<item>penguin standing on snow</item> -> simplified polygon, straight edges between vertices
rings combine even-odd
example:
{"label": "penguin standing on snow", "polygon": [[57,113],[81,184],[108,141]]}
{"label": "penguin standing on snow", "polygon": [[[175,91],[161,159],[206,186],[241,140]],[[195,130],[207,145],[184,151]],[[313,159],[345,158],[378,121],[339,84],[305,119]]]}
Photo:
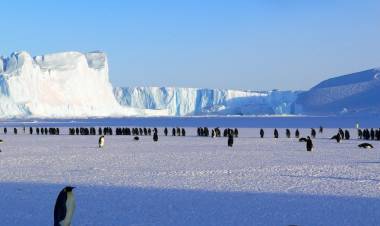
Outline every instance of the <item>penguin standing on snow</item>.
{"label": "penguin standing on snow", "polygon": [[300,134],[299,130],[297,128],[295,132],[295,137],[298,138],[299,138]]}
{"label": "penguin standing on snow", "polygon": [[331,139],[335,139],[337,142],[338,143],[342,142],[341,141],[341,137],[340,133],[337,133],[337,134],[330,138]]}
{"label": "penguin standing on snow", "polygon": [[312,128],[311,131],[311,135],[314,139],[316,136],[316,132],[314,128]]}
{"label": "penguin standing on snow", "polygon": [[158,135],[156,131],[153,135],[153,141],[156,142],[158,141]]}
{"label": "penguin standing on snow", "polygon": [[72,191],[75,188],[73,187],[68,186],[61,190],[61,191],[58,196],[55,204],[54,213],[54,226],[70,226],[76,205],[74,195]]}
{"label": "penguin standing on snow", "polygon": [[312,151],[313,147],[313,145],[312,141],[309,136],[308,136],[306,140],[306,147],[307,151]]}
{"label": "penguin standing on snow", "polygon": [[373,147],[371,144],[367,143],[362,143],[357,146],[361,148],[372,149]]}
{"label": "penguin standing on snow", "polygon": [[260,137],[263,138],[264,136],[264,130],[262,129],[260,129]]}
{"label": "penguin standing on snow", "polygon": [[233,145],[233,141],[234,139],[232,134],[229,134],[228,137],[228,147],[232,147]]}
{"label": "penguin standing on snow", "polygon": [[286,134],[287,138],[290,138],[291,137],[291,133],[289,129],[286,129]]}
{"label": "penguin standing on snow", "polygon": [[101,136],[100,136],[98,141],[99,147],[100,148],[102,148],[104,146],[105,140],[104,135],[103,135]]}
{"label": "penguin standing on snow", "polygon": [[274,138],[278,138],[279,135],[277,129],[274,129]]}

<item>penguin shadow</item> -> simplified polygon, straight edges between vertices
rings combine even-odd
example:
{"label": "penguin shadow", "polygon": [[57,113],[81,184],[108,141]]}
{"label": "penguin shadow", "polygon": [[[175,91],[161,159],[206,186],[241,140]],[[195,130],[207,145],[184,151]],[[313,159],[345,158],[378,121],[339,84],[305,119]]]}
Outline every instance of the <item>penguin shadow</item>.
{"label": "penguin shadow", "polygon": [[[121,186],[79,185],[74,190],[76,206],[71,225],[89,225],[93,226],[116,225],[133,225],[156,226],[179,225],[183,226],[204,225],[210,226],[231,225],[247,226],[258,225],[301,226],[307,225],[379,225],[378,213],[377,208],[380,204],[380,199],[376,198],[349,197],[322,195],[281,193],[212,191],[200,190],[146,188]],[[0,206],[2,213],[0,217],[1,224],[6,226],[27,225],[52,225],[54,208],[59,193],[67,185],[55,184],[49,184],[1,182],[0,186],[2,190],[0,194],[1,201]]]}

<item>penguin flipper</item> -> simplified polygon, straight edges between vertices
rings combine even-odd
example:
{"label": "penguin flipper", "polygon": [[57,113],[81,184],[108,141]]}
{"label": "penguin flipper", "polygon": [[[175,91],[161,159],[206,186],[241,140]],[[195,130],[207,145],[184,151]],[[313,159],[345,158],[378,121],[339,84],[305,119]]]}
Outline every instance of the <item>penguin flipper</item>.
{"label": "penguin flipper", "polygon": [[66,207],[67,194],[66,193],[63,189],[59,194],[56,201],[54,211],[54,226],[61,226],[60,223],[62,221],[65,219],[67,210]]}

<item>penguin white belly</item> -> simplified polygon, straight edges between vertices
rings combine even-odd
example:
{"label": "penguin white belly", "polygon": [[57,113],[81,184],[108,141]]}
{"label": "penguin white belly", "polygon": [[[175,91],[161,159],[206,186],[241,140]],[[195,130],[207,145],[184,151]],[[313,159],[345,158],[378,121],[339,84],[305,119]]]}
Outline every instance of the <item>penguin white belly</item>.
{"label": "penguin white belly", "polygon": [[72,192],[68,192],[67,194],[66,207],[66,215],[63,221],[60,222],[60,225],[63,226],[70,226],[72,219],[73,215],[76,205],[73,193]]}
{"label": "penguin white belly", "polygon": [[103,147],[104,145],[104,138],[102,139],[100,139],[99,143],[99,147]]}

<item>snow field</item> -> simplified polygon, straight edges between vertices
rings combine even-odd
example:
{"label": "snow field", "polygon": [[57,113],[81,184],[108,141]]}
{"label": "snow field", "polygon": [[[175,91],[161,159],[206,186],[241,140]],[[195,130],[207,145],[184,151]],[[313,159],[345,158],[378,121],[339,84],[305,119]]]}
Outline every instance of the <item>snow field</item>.
{"label": "snow field", "polygon": [[[77,187],[74,191],[77,201],[77,208],[72,225],[190,225],[282,225],[287,226],[293,224],[301,226],[318,225],[346,226],[353,225],[380,225],[379,201],[380,193],[380,158],[378,142],[370,142],[376,147],[372,150],[360,149],[356,145],[362,142],[356,139],[345,141],[339,144],[328,138],[336,133],[337,129],[326,129],[313,140],[315,148],[313,152],[306,152],[305,143],[299,143],[296,138],[285,138],[285,129],[279,129],[280,139],[273,139],[273,129],[265,129],[265,139],[258,138],[259,129],[239,129],[239,135],[232,148],[227,148],[227,138],[213,138],[196,137],[196,128],[186,128],[188,137],[163,137],[163,128],[159,128],[159,141],[155,144],[150,136],[141,136],[139,141],[133,141],[132,136],[106,136],[104,149],[97,149],[98,136],[41,135],[17,134],[0,135],[4,142],[0,146],[0,206],[2,210],[0,217],[1,225],[52,225],[55,198],[65,185],[73,185]],[[310,134],[310,129],[300,129],[301,135],[306,136]],[[356,138],[356,130],[351,130],[351,137]],[[291,129],[293,136],[296,129]]]}

